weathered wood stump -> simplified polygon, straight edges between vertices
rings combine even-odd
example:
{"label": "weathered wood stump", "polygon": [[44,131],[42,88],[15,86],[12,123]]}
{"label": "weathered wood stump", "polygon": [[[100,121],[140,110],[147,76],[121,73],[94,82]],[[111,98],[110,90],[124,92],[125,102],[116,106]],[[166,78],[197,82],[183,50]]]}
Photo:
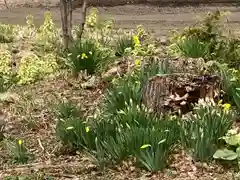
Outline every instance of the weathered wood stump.
{"label": "weathered wood stump", "polygon": [[143,88],[143,94],[142,101],[144,105],[151,109],[154,113],[159,114],[169,112],[184,114],[192,110],[192,105],[198,102],[199,99],[204,98],[210,98],[216,100],[219,98],[220,88],[219,84],[220,84],[220,76],[201,76],[185,73],[173,73],[175,74],[159,75],[155,76],[149,79]]}

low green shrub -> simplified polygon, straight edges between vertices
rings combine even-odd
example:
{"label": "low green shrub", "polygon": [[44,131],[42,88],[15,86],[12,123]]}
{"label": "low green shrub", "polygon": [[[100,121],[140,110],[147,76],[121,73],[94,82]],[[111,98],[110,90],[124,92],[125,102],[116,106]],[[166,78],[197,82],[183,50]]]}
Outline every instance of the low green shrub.
{"label": "low green shrub", "polygon": [[17,78],[15,73],[12,70],[11,64],[12,62],[12,57],[10,52],[6,50],[0,50],[0,92],[4,92],[8,90],[11,86],[13,86],[16,81],[18,81],[18,78]]}
{"label": "low green shrub", "polygon": [[[38,52],[40,51],[46,53],[51,53],[60,49],[57,48],[61,48],[60,38],[60,34],[58,29],[53,21],[51,12],[46,12],[44,15],[44,21],[42,25],[38,28],[36,34],[36,38],[33,44],[34,48],[35,51]],[[29,27],[33,28],[33,24],[34,25],[30,18],[28,20],[28,27]]]}
{"label": "low green shrub", "polygon": [[207,161],[211,159],[218,146],[218,139],[224,135],[231,127],[233,123],[233,113],[229,109],[229,105],[224,105],[224,106],[216,104],[210,100],[201,100],[195,107],[192,115],[188,119],[182,122],[182,127],[181,136],[183,144],[192,152],[195,159],[202,161]]}
{"label": "low green shrub", "polygon": [[17,77],[19,78],[18,84],[29,84],[41,79],[45,76],[55,72],[58,68],[57,60],[56,59],[55,55],[51,54],[47,54],[44,56],[39,58],[38,56],[33,53],[29,53],[22,57],[20,61],[21,62],[19,66],[18,73]]}
{"label": "low green shrub", "polygon": [[9,43],[13,42],[14,38],[14,26],[12,25],[0,24],[0,43]]}
{"label": "low green shrub", "polygon": [[216,60],[221,63],[227,63],[229,68],[239,68],[240,66],[240,42],[239,38],[233,37],[224,37],[220,39],[215,47],[214,51],[211,55],[210,59],[212,60]]}
{"label": "low green shrub", "polygon": [[240,57],[240,42],[239,38],[223,35],[223,29],[220,23],[221,17],[223,16],[223,12],[217,11],[216,12],[207,14],[204,19],[204,20],[199,22],[195,25],[191,27],[186,28],[183,32],[179,34],[179,33],[175,34],[173,38],[172,37],[172,42],[169,48],[170,54],[179,55],[183,55],[187,57],[191,57],[195,58],[202,57],[207,61],[216,60],[222,63],[227,63],[230,68],[234,68],[239,67]]}
{"label": "low green shrub", "polygon": [[222,160],[231,161],[236,161],[238,165],[239,170],[240,168],[240,134],[238,133],[238,129],[230,129],[226,134],[226,135],[221,138],[225,143],[225,147],[219,149],[214,153],[213,158]]}

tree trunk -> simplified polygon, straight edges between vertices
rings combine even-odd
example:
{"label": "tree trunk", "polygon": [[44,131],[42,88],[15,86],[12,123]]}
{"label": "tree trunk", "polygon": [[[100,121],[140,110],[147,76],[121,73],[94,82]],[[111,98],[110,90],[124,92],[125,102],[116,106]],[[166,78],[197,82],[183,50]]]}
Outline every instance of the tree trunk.
{"label": "tree trunk", "polygon": [[82,34],[83,36],[84,28],[86,19],[86,15],[87,11],[86,13],[87,9],[87,0],[83,0],[82,11],[81,18],[82,16],[82,21],[80,25],[80,30],[78,36],[78,37],[81,41],[82,38]]}
{"label": "tree trunk", "polygon": [[72,34],[72,15],[73,11],[72,0],[69,0],[68,3],[68,14],[69,18],[68,23],[68,32],[69,40],[71,43],[73,39]]}
{"label": "tree trunk", "polygon": [[60,0],[60,4],[61,18],[63,38],[63,41],[65,49],[68,49],[69,43],[69,36],[68,21],[68,9],[67,5],[68,7],[66,0]]}

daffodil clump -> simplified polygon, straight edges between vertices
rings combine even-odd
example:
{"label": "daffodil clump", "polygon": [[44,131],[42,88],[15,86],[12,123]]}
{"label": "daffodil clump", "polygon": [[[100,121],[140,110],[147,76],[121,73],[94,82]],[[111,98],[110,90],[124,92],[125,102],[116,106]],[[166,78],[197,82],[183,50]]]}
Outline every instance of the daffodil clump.
{"label": "daffodil clump", "polygon": [[187,148],[191,150],[195,159],[197,160],[204,161],[211,159],[219,144],[219,139],[226,134],[228,130],[232,127],[235,115],[233,111],[230,110],[231,104],[222,104],[222,102],[216,103],[211,99],[206,98],[199,100],[198,104],[194,107],[193,114],[189,117],[189,121],[184,121],[182,127],[182,135],[184,138],[184,142]]}
{"label": "daffodil clump", "polygon": [[20,140],[17,140],[17,142],[10,141],[6,141],[7,144],[8,152],[10,156],[14,162],[15,163],[27,163],[30,158],[31,155],[32,157],[32,154],[30,154],[24,144],[24,143],[22,139],[18,139]]}

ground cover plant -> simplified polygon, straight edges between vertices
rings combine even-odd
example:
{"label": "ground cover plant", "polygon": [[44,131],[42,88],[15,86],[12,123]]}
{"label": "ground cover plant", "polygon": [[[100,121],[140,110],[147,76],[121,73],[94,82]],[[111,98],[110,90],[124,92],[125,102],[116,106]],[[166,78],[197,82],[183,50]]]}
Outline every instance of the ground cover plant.
{"label": "ground cover plant", "polygon": [[[221,15],[220,11],[207,15],[198,27],[190,27],[175,36],[171,40],[171,44],[166,47],[160,46],[156,39],[141,26],[131,31],[113,28],[115,22],[100,20],[97,9],[93,8],[86,19],[86,25],[82,36],[78,25],[72,28],[73,39],[68,49],[64,49],[64,44],[61,38],[61,32],[55,25],[49,12],[45,13],[43,25],[37,28],[34,24],[34,17],[28,15],[26,26],[11,25],[1,24],[0,29],[0,42],[1,102],[2,114],[0,121],[0,151],[0,169],[6,179],[50,179],[73,178],[92,179],[101,178],[109,179],[113,178],[122,179],[115,176],[119,170],[122,177],[136,179],[144,176],[150,179],[175,179],[173,172],[178,174],[181,168],[187,166],[177,163],[182,162],[195,167],[200,171],[206,171],[212,167],[217,171],[212,174],[220,174],[217,169],[224,167],[217,159],[235,161],[239,162],[239,147],[238,132],[231,129],[238,127],[238,122],[240,105],[239,42],[237,37],[230,37],[223,35],[218,26]],[[182,67],[175,62],[177,56],[177,61],[198,60],[203,57],[204,65],[198,68],[195,74],[200,75],[215,75],[220,77],[221,81],[219,87],[223,96],[214,91],[219,98],[199,98],[197,102],[192,103],[193,108],[187,114],[168,112],[157,114],[143,102],[144,88],[152,77],[164,77],[181,71]],[[237,177],[237,172],[223,170],[228,178]],[[167,61],[159,55],[167,48]],[[231,163],[229,167],[234,168],[237,163]],[[184,98],[180,106],[188,101]],[[186,69],[191,68],[185,63]],[[177,100],[181,99],[178,94]],[[32,177],[33,171],[36,175]]]}

